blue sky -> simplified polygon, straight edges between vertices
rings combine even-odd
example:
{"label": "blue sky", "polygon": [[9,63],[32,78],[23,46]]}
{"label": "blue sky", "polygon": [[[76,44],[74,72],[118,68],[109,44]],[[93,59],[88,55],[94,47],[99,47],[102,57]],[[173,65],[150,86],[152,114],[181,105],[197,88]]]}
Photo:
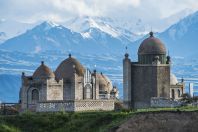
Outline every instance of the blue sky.
{"label": "blue sky", "polygon": [[146,22],[150,22],[157,21],[175,14],[183,10],[188,9],[192,11],[198,10],[198,4],[197,0],[0,0],[0,20],[4,20],[8,19],[15,20],[23,22],[35,22],[43,20],[50,20],[56,22],[62,22],[72,17],[81,16],[98,16],[114,18],[124,20],[122,21],[129,20],[140,18]]}

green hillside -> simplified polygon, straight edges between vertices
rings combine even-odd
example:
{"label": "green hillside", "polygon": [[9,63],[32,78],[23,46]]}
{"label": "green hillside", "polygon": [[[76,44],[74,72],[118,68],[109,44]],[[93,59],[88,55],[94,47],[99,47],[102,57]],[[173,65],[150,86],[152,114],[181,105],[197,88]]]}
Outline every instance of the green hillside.
{"label": "green hillside", "polygon": [[27,112],[19,115],[5,116],[0,116],[0,132],[54,132],[76,132],[94,132],[113,131],[121,124],[128,119],[134,115],[140,114],[144,113],[169,111],[173,112],[190,111],[197,111],[198,107],[184,107],[180,108],[176,108],[150,109],[142,109],[134,111],[130,111],[124,110],[117,112],[83,112],[69,113],[65,112],[53,113],[35,113]]}

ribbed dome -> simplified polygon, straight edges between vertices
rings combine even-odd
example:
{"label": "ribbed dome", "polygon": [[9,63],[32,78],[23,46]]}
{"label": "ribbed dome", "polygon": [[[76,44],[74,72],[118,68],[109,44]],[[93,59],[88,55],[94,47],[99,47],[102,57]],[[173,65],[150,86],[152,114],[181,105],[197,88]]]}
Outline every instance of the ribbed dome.
{"label": "ribbed dome", "polygon": [[112,84],[109,78],[106,76],[102,74],[97,74],[97,78],[99,78],[99,91],[108,92],[109,93],[112,89]]}
{"label": "ribbed dome", "polygon": [[80,63],[79,61],[72,57],[71,56],[70,54],[69,58],[65,59],[67,60],[62,61],[60,65],[57,68],[55,72],[56,78],[58,79],[67,78],[67,79],[71,78],[74,72],[75,71],[77,75],[82,76],[84,75],[85,69]]}
{"label": "ribbed dome", "polygon": [[34,72],[32,77],[35,78],[44,78],[55,77],[54,73],[52,71],[49,67],[44,64],[44,62],[42,62],[40,66],[37,68],[35,72]]}
{"label": "ribbed dome", "polygon": [[166,54],[166,49],[164,45],[159,39],[154,37],[152,31],[150,34],[150,37],[144,40],[141,44],[139,48],[138,53],[140,55],[150,54],[154,55],[157,54],[161,55],[162,54]]}
{"label": "ribbed dome", "polygon": [[177,77],[173,74],[171,72],[170,77],[170,84],[172,85],[176,85],[178,82]]}

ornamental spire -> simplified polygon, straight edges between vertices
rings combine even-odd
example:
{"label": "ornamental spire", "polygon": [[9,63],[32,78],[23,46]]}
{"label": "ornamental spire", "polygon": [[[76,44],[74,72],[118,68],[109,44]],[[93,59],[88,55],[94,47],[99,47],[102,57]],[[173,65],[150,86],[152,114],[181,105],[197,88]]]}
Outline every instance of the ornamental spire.
{"label": "ornamental spire", "polygon": [[129,54],[128,53],[128,47],[126,45],[125,50],[126,48],[125,58],[128,58]]}
{"label": "ornamental spire", "polygon": [[69,53],[69,58],[71,58],[71,53]]}
{"label": "ornamental spire", "polygon": [[149,33],[151,38],[152,36],[153,38],[153,32],[152,31]]}

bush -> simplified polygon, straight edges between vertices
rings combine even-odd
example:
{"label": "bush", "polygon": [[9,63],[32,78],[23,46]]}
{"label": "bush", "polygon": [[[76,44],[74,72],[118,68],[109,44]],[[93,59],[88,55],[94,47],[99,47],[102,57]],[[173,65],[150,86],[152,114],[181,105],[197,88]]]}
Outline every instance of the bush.
{"label": "bush", "polygon": [[115,110],[118,111],[124,109],[124,107],[123,103],[119,102],[115,102]]}

